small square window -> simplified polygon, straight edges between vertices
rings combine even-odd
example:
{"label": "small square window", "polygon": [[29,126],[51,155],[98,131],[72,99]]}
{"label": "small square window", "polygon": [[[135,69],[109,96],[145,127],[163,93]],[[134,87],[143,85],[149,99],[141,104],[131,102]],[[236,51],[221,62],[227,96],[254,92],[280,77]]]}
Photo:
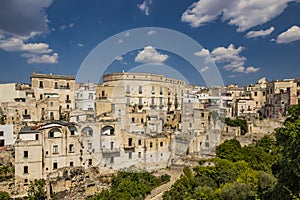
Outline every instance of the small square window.
{"label": "small square window", "polygon": [[138,158],[141,158],[141,152],[138,152]]}
{"label": "small square window", "polygon": [[70,162],[70,167],[73,167],[74,165],[74,163],[72,162]]}
{"label": "small square window", "polygon": [[55,162],[53,164],[53,169],[57,169],[58,168],[58,164],[59,163]]}
{"label": "small square window", "polygon": [[163,142],[160,142],[160,146],[163,147]]}
{"label": "small square window", "polygon": [[28,151],[24,151],[24,158],[28,158]]}
{"label": "small square window", "polygon": [[129,159],[132,159],[132,152],[129,152],[128,156],[129,154]]}
{"label": "small square window", "polygon": [[142,140],[140,138],[138,141],[138,145],[142,145]]}
{"label": "small square window", "polygon": [[24,166],[23,170],[24,168],[24,174],[28,174],[28,166]]}
{"label": "small square window", "polygon": [[153,143],[151,141],[150,143],[150,148],[154,147],[153,146]]}
{"label": "small square window", "polygon": [[4,136],[4,131],[0,131],[0,136]]}

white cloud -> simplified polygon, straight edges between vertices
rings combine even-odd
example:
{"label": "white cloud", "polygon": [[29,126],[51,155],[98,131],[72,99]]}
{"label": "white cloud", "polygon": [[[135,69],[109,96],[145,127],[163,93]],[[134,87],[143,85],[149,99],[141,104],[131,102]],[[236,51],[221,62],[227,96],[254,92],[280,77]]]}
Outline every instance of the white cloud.
{"label": "white cloud", "polygon": [[147,17],[150,13],[150,7],[148,7],[152,4],[152,0],[144,0],[142,4],[138,4],[138,8],[143,12],[144,12],[144,13]]}
{"label": "white cloud", "polygon": [[161,63],[165,62],[168,58],[169,57],[168,55],[159,53],[155,48],[151,46],[147,46],[142,51],[141,50],[135,58],[135,62],[146,63]]}
{"label": "white cloud", "polygon": [[34,32],[41,34],[42,33],[47,33],[49,30],[48,25],[48,21],[46,13],[46,9],[52,4],[53,0],[31,0],[27,1],[21,0],[7,0],[1,1],[0,12],[0,29],[7,34],[23,36],[27,36]]}
{"label": "white cloud", "polygon": [[60,28],[61,31],[65,30],[67,27],[66,25],[61,25]]}
{"label": "white cloud", "polygon": [[256,31],[251,31],[246,34],[247,39],[248,38],[263,37],[270,35],[275,29],[274,27],[270,27],[269,29]]}
{"label": "white cloud", "polygon": [[72,21],[69,25],[70,28],[74,27],[74,23]]}
{"label": "white cloud", "polygon": [[38,63],[53,64],[58,63],[58,54],[56,53],[51,54],[53,55],[43,54],[45,55],[33,54],[22,54],[21,56],[29,59],[27,61],[29,64]]}
{"label": "white cloud", "polygon": [[52,49],[50,49],[48,44],[44,43],[24,43],[24,39],[21,37],[20,37],[14,36],[16,37],[12,37],[4,38],[0,39],[0,48],[6,51],[23,51],[33,53],[48,53],[52,52]]}
{"label": "white cloud", "polygon": [[119,61],[122,61],[123,59],[123,57],[121,56],[117,56],[115,59]]}
{"label": "white cloud", "polygon": [[123,43],[123,41],[124,40],[120,39],[117,41],[117,45]]}
{"label": "white cloud", "polygon": [[210,67],[207,66],[203,67],[201,70],[200,68],[200,72],[202,72],[202,73],[207,71],[209,68]]}
{"label": "white cloud", "polygon": [[157,33],[156,31],[152,30],[151,30],[146,34],[149,35],[153,35]]}
{"label": "white cloud", "polygon": [[252,27],[263,24],[274,18],[282,13],[288,5],[289,2],[299,2],[299,0],[282,0],[278,1],[270,0],[265,0],[261,1],[257,0],[200,0],[194,3],[182,14],[181,21],[189,23],[193,27],[198,27],[214,21],[220,18],[222,21],[226,21],[230,25],[237,26],[237,31],[242,32]]}
{"label": "white cloud", "polygon": [[84,44],[80,43],[78,43],[79,48],[80,47],[84,47]]}
{"label": "white cloud", "polygon": [[249,67],[247,67],[245,71],[245,73],[248,73],[246,74],[250,73],[254,73],[260,70],[260,68],[256,68],[251,66]]}
{"label": "white cloud", "polygon": [[194,53],[194,55],[201,57],[205,57],[210,55],[210,54],[209,50],[203,48],[201,51],[197,52]]}
{"label": "white cloud", "polygon": [[230,44],[227,48],[225,47],[219,47],[210,52],[208,49],[202,49],[201,51],[194,53],[197,56],[206,58],[206,62],[210,61],[210,60],[215,62],[224,64],[224,69],[228,71],[238,72],[243,73],[248,73],[257,72],[260,68],[248,67],[247,68],[243,65],[245,65],[246,57],[241,56],[240,54],[243,50],[244,49],[242,46],[235,48],[234,44]]}
{"label": "white cloud", "polygon": [[276,40],[276,42],[280,44],[283,43],[289,43],[295,41],[300,40],[300,27],[298,26],[292,26],[292,27],[288,29],[288,30],[284,32],[279,35],[278,36]]}
{"label": "white cloud", "polygon": [[[29,63],[57,63],[58,59],[58,53],[53,53],[53,51],[49,46],[49,44],[42,42],[34,42],[40,35],[49,33],[48,20],[45,11],[52,3],[52,0],[37,0],[31,1],[15,0],[13,1],[5,1],[1,2],[0,13],[0,48],[5,51],[12,52],[22,52],[21,56],[29,59],[26,61]],[[74,26],[71,23],[70,26]],[[52,53],[52,56],[48,54]],[[51,30],[54,31],[55,29]]]}

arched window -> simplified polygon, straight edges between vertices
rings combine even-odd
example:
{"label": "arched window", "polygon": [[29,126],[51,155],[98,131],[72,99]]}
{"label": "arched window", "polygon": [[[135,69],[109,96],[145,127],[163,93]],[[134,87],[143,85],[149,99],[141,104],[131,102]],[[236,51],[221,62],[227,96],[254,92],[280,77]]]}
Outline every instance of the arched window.
{"label": "arched window", "polygon": [[57,137],[62,137],[61,130],[57,128],[55,128],[51,129],[48,133],[48,137],[50,138]]}
{"label": "arched window", "polygon": [[104,126],[101,131],[101,134],[104,135],[114,135],[114,128],[111,126]]}
{"label": "arched window", "polygon": [[86,127],[82,129],[81,134],[83,136],[93,136],[93,129],[90,127]]}

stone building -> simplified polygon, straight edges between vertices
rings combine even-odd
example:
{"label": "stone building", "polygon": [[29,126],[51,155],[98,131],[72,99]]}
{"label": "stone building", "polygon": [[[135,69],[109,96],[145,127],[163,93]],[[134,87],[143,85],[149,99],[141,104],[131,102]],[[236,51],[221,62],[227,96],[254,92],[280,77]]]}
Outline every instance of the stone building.
{"label": "stone building", "polygon": [[37,109],[36,113],[38,120],[59,120],[63,115],[67,115],[75,106],[75,78],[72,76],[65,76],[49,74],[37,74],[33,72],[30,78],[31,80],[31,87],[34,93],[36,99],[36,103]]}

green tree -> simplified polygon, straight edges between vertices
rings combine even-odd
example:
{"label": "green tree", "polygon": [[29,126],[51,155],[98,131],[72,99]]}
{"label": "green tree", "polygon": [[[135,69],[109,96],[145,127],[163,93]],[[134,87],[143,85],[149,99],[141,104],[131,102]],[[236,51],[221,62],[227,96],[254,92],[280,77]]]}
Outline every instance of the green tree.
{"label": "green tree", "polygon": [[10,200],[13,198],[10,198],[10,196],[8,192],[0,191],[0,199],[3,200]]}
{"label": "green tree", "polygon": [[250,186],[244,183],[234,182],[235,183],[226,184],[223,188],[220,194],[220,196],[222,200],[244,200],[255,199],[254,196],[255,196]]}
{"label": "green tree", "polygon": [[241,135],[245,135],[248,131],[247,121],[242,119],[235,119],[225,118],[225,124],[229,126],[238,127],[238,125],[241,129]]}
{"label": "green tree", "polygon": [[232,140],[227,140],[223,143],[217,146],[216,149],[216,153],[217,157],[224,159],[227,159],[235,162],[236,161],[243,160],[241,159],[242,157],[241,150],[241,146],[238,140],[234,139],[230,139]]}
{"label": "green tree", "polygon": [[300,105],[296,105],[288,110],[289,116],[284,123],[284,126],[277,129],[275,135],[277,143],[279,146],[279,152],[282,154],[281,159],[279,159],[274,167],[274,172],[278,177],[278,183],[276,187],[276,192],[280,192],[280,195],[274,195],[277,197],[283,199],[288,199],[292,196],[296,196],[300,199],[300,155]]}
{"label": "green tree", "polygon": [[28,192],[28,198],[31,200],[42,200],[46,199],[46,183],[44,179],[37,179],[33,181],[31,181]]}

